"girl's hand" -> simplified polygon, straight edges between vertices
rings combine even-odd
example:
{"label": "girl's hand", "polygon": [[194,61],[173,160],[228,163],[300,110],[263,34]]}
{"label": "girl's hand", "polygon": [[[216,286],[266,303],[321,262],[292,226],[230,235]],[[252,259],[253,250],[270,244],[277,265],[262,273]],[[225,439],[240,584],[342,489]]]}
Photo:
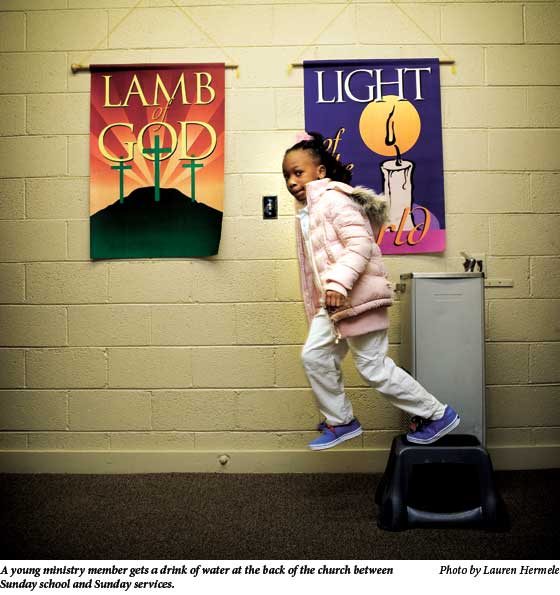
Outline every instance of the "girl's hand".
{"label": "girl's hand", "polygon": [[343,305],[345,298],[343,295],[333,290],[326,290],[325,302],[327,309],[335,309]]}

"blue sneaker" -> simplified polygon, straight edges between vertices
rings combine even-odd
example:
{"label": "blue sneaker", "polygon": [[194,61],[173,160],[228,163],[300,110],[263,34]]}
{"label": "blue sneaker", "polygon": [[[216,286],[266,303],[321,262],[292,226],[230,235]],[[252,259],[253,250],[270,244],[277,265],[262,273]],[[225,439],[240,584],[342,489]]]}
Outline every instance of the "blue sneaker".
{"label": "blue sneaker", "polygon": [[437,420],[427,420],[419,418],[413,418],[413,423],[411,427],[412,432],[410,432],[405,436],[409,442],[420,444],[431,444],[450,432],[459,425],[460,419],[456,411],[451,406],[447,405],[443,417]]}
{"label": "blue sneaker", "polygon": [[325,426],[320,436],[309,443],[308,445],[311,450],[321,450],[333,447],[343,442],[358,436],[362,433],[362,428],[356,417],[349,423],[344,425],[334,426],[325,424]]}
{"label": "blue sneaker", "polygon": [[318,424],[316,429],[320,432],[323,432],[324,429],[328,427],[328,425],[325,419]]}

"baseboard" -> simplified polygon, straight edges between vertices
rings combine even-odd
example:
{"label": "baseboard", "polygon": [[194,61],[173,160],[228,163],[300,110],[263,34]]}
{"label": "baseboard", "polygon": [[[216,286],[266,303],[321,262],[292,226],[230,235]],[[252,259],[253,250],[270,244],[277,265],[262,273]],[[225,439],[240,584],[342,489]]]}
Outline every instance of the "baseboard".
{"label": "baseboard", "polygon": [[537,469],[560,468],[560,445],[543,445],[541,446],[511,446],[489,447],[488,450],[491,456],[494,468],[497,470],[522,470]]}
{"label": "baseboard", "polygon": [[[299,450],[265,451],[151,451],[100,451],[10,450],[0,451],[0,473],[50,473],[95,474],[168,473],[218,472],[223,473],[382,473],[385,467],[389,451],[385,449],[346,449],[340,448],[322,452],[315,452]],[[560,467],[560,445],[523,447],[517,446],[490,447],[489,450],[495,470],[543,469]]]}
{"label": "baseboard", "polygon": [[389,450],[371,450],[365,451],[339,449],[335,451],[317,453],[302,450],[266,451],[223,451],[16,451],[0,451],[0,473],[83,473],[105,474],[217,472],[224,473],[305,473],[380,472],[384,469]]}

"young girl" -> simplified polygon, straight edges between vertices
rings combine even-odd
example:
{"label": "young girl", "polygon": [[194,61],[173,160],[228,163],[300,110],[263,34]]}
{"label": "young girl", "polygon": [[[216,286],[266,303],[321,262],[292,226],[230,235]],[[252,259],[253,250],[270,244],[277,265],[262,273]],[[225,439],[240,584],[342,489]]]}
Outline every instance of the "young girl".
{"label": "young girl", "polygon": [[283,162],[283,173],[287,188],[296,200],[296,235],[302,293],[310,328],[302,354],[304,368],[325,420],[319,424],[320,436],[309,443],[311,450],[327,449],[361,434],[363,429],[353,414],[352,405],[345,394],[340,367],[345,355],[350,348],[356,366],[362,377],[394,405],[415,417],[407,440],[417,443],[427,444],[435,441],[455,428],[460,422],[458,415],[451,407],[440,402],[387,356],[389,319],[387,309],[392,303],[392,290],[373,234],[386,220],[387,205],[385,199],[366,188],[348,186],[352,173],[326,150],[323,137],[315,132],[298,137],[298,142],[286,151]]}

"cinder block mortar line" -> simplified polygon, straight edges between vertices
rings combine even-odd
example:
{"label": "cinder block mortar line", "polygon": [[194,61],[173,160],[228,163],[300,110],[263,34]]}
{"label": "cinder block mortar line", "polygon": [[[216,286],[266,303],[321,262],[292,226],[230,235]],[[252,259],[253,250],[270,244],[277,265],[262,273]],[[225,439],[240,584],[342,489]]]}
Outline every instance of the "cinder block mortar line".
{"label": "cinder block mortar line", "polygon": [[[69,73],[70,70],[69,57],[67,50],[65,54],[66,65],[65,72]],[[64,83],[65,90],[67,93],[69,88],[68,77],[68,73],[65,78]]]}
{"label": "cinder block mortar line", "polygon": [[[106,31],[104,43],[104,47],[100,49],[109,49],[110,39],[110,10],[108,7],[105,11],[106,21]],[[115,30],[118,31],[118,28]]]}
{"label": "cinder block mortar line", "polygon": [[[490,302],[495,302],[530,301],[532,302],[537,301],[553,301],[560,302],[560,297],[533,297],[529,296],[527,297],[505,298],[501,298],[499,297],[486,300]],[[552,340],[547,342],[553,342]],[[501,340],[497,342],[502,342]]]}
{"label": "cinder block mortar line", "polygon": [[534,383],[529,382],[521,384],[496,384],[488,385],[486,386],[493,389],[498,388],[512,388],[517,389],[525,387],[529,389],[536,388],[550,388],[559,387],[560,389],[560,384],[556,382],[546,383]]}
{"label": "cinder block mortar line", "polygon": [[101,351],[103,351],[105,367],[105,385],[106,386],[102,387],[106,389],[109,388],[109,357],[108,348],[106,347]]}
{"label": "cinder block mortar line", "polygon": [[234,388],[233,393],[234,396],[233,401],[233,419],[232,430],[239,431],[241,427],[241,423],[239,418],[240,412],[240,400],[242,389],[235,390]]}
{"label": "cinder block mortar line", "polygon": [[69,392],[67,389],[65,396],[65,404],[66,424],[66,431],[70,431],[70,416],[69,405],[69,401],[70,395],[69,397]]}
{"label": "cinder block mortar line", "polygon": [[233,306],[233,328],[235,344],[236,346],[239,345],[239,331],[240,329],[239,324],[239,320],[238,309],[239,303],[234,301]]}
{"label": "cinder block mortar line", "polygon": [[28,349],[24,349],[23,352],[24,357],[23,358],[23,389],[27,388],[27,357]]}
{"label": "cinder block mortar line", "polygon": [[537,444],[536,429],[535,427],[531,427],[530,429],[529,427],[530,444],[533,446],[535,446]]}
{"label": "cinder block mortar line", "polygon": [[65,154],[66,162],[66,166],[65,177],[70,175],[70,167],[69,163],[70,155],[70,136],[65,134],[66,138],[66,156]]}
{"label": "cinder block mortar line", "polygon": [[151,432],[155,431],[154,430],[153,420],[154,418],[154,394],[153,390],[149,390],[150,400],[149,426]]}
{"label": "cinder block mortar line", "polygon": [[[9,305],[18,306],[28,305],[39,306],[47,306],[94,307],[104,306],[123,307],[143,307],[150,308],[154,307],[205,306],[217,306],[256,305],[264,305],[301,304],[301,300],[280,300],[276,301],[270,298],[270,300],[248,301],[238,301],[228,302],[218,301],[214,302],[210,301],[176,302],[111,302],[107,301],[101,302],[73,302],[25,303],[23,304],[18,302],[10,303],[1,303],[0,307]],[[19,264],[17,263],[1,263],[4,264]]]}
{"label": "cinder block mortar line", "polygon": [[[529,343],[528,348],[527,359],[528,359],[527,363],[528,377],[528,381],[531,382],[531,358],[532,352],[536,343],[532,342],[533,343]],[[538,342],[541,343],[543,342]]]}
{"label": "cinder block mortar line", "polygon": [[24,269],[24,292],[23,299],[24,305],[27,304],[27,295],[28,289],[27,291],[28,279],[28,263],[23,263]]}
{"label": "cinder block mortar line", "polygon": [[[60,91],[47,91],[29,92],[25,92],[10,94],[11,93],[0,94],[1,95],[18,95],[38,97],[43,96],[69,96],[67,95],[76,96],[74,95],[90,96],[90,91],[72,90],[62,90]],[[87,176],[73,176],[76,177],[89,177]]]}
{"label": "cinder block mortar line", "polygon": [[533,280],[533,260],[535,255],[531,255],[529,258],[529,273],[528,271],[529,279],[529,297],[532,298],[534,297]]}
{"label": "cinder block mortar line", "polygon": [[274,375],[273,376],[273,385],[276,389],[278,386],[278,378],[279,368],[277,364],[277,349],[273,349],[272,356],[272,362]]}
{"label": "cinder block mortar line", "polygon": [[[239,259],[231,258],[214,260],[209,262],[222,264],[235,263],[242,263],[246,264],[255,263],[286,262],[296,261],[295,246],[294,244],[294,257],[278,257],[255,259]],[[158,259],[154,258],[149,260],[140,259],[124,260],[109,260],[105,261],[109,266],[114,265],[118,266],[121,262],[125,266],[153,265],[162,264],[170,265],[172,261],[165,259]],[[64,259],[42,260],[26,260],[25,262],[30,264],[37,263],[55,264],[74,263],[90,263],[94,264],[102,261],[85,258],[68,261]],[[34,218],[29,221],[48,221],[52,222],[59,221],[86,221],[89,219],[36,219]],[[200,263],[205,261],[186,258],[184,259],[176,259],[175,262],[182,265],[185,260],[192,262],[196,262]],[[6,221],[21,222],[23,219],[0,219],[0,221]],[[549,171],[543,173],[555,173]],[[472,174],[472,169],[468,171]],[[4,178],[8,180],[14,178]]]}
{"label": "cinder block mortar line", "polygon": [[526,4],[522,4],[522,22],[523,40],[523,44],[527,44],[527,16],[526,14],[527,8]]}
{"label": "cinder block mortar line", "polygon": [[[182,46],[142,47],[132,47],[124,46],[92,49],[83,49],[67,48],[11,50],[4,50],[1,54],[8,55],[24,54],[28,55],[51,54],[75,54],[75,58],[89,54],[89,61],[95,63],[95,55],[116,52],[169,52],[181,50]],[[556,47],[558,43],[547,41],[543,42],[494,42],[477,43],[471,42],[445,42],[445,46],[451,48],[457,47],[471,49],[482,49],[518,47],[523,46],[528,48],[549,46]],[[301,43],[276,43],[274,44],[244,45],[228,46],[231,52],[238,50],[281,50],[287,48],[301,48]],[[378,47],[383,48],[387,47],[387,43],[364,43],[343,41],[341,42],[317,43],[313,46],[322,47],[363,47],[368,49]],[[433,44],[412,42],[399,42],[391,46],[396,48],[410,46],[422,48],[434,48]],[[212,51],[218,49],[210,45],[204,45],[188,44],[191,49]],[[278,89],[299,88],[300,84],[294,81],[293,84],[279,86],[265,87]],[[225,88],[236,89],[261,89],[266,88],[261,86],[242,86],[236,85]],[[69,63],[67,71],[73,76],[80,76],[80,73],[72,74]],[[224,60],[216,59],[217,63]],[[240,68],[243,68],[243,64],[239,63]],[[287,63],[290,57],[286,57]]]}

